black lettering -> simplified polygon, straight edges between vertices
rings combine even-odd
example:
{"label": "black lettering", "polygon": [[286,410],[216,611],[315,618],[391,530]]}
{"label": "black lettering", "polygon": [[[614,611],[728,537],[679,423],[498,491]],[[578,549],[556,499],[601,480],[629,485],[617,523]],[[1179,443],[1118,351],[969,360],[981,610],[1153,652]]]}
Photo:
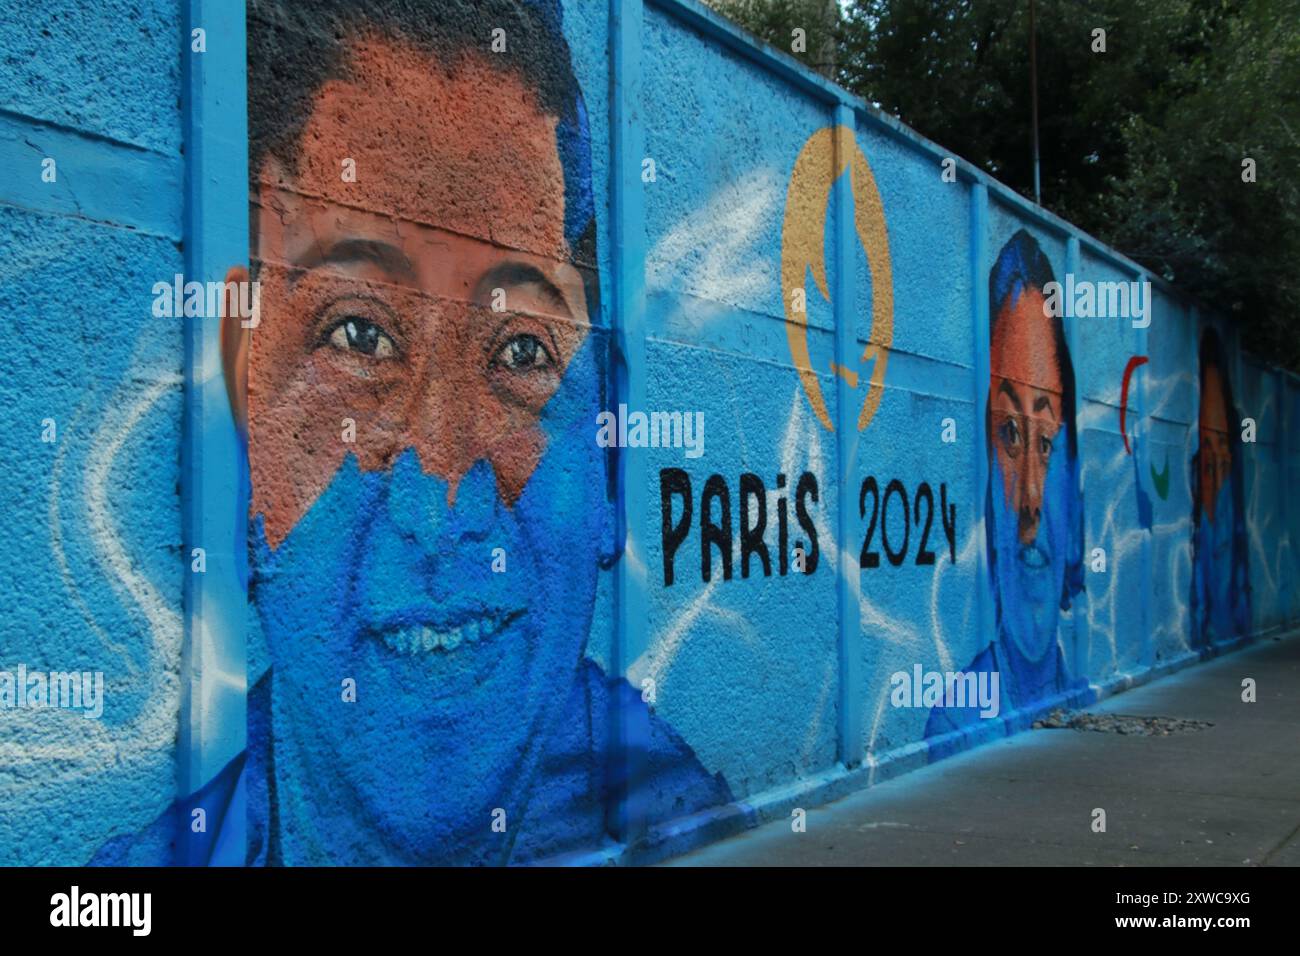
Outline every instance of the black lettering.
{"label": "black lettering", "polygon": [[[892,565],[897,566],[901,565],[907,553],[910,536],[910,512],[907,492],[899,479],[893,479],[887,484],[882,504],[881,523],[882,543],[888,560]],[[903,507],[904,535],[904,541],[901,549],[896,552],[891,548],[887,532],[887,519],[890,496],[896,492],[901,498]]]}
{"label": "black lettering", "polygon": [[[788,504],[786,496],[782,494],[778,499],[777,505],[778,519],[778,567],[780,576],[785,576],[788,571],[788,520],[787,516]],[[777,488],[783,490],[786,486],[786,476],[782,473],[778,473],[776,482]]]}
{"label": "black lettering", "polygon": [[[763,573],[766,578],[771,575],[771,565],[769,551],[763,539],[766,523],[766,491],[761,479],[753,473],[745,473],[740,476],[739,487],[740,531],[742,578],[748,578],[751,553],[757,553],[763,565]],[[757,499],[757,514],[755,526],[749,527],[749,498]]]}
{"label": "black lettering", "polygon": [[916,523],[920,526],[921,504],[923,499],[926,503],[926,514],[924,527],[916,558],[916,565],[934,565],[936,557],[935,553],[926,548],[932,524],[934,507],[932,491],[927,482],[921,482],[914,500],[915,518]]}
{"label": "black lettering", "polygon": [[809,495],[815,503],[819,501],[817,480],[811,472],[804,472],[798,482],[796,492],[796,514],[798,522],[810,539],[809,550],[805,562],[805,574],[812,574],[816,569],[819,558],[819,548],[816,530],[808,514],[804,500]]}
{"label": "black lettering", "polygon": [[874,476],[868,476],[863,482],[860,488],[859,504],[860,508],[860,517],[866,517],[865,503],[868,492],[872,497],[872,507],[871,516],[860,553],[860,568],[875,568],[880,566],[880,553],[869,549],[877,523],[880,498],[878,484]]}
{"label": "black lettering", "polygon": [[[702,493],[701,510],[701,569],[703,581],[711,581],[711,546],[716,544],[721,551],[723,568],[723,580],[730,580],[732,576],[732,538],[729,491],[722,476],[715,474],[709,477]],[[721,525],[715,525],[712,520],[712,500],[715,496],[721,500]]]}
{"label": "black lettering", "polygon": [[[663,566],[665,587],[674,584],[674,559],[676,551],[689,533],[693,507],[689,475],[681,468],[662,469],[660,474],[661,496]],[[672,495],[680,495],[685,506],[680,520],[674,525],[671,519]]]}
{"label": "black lettering", "polygon": [[956,535],[955,520],[955,505],[948,505],[946,490],[946,483],[941,483],[940,490],[940,514],[944,532],[950,546],[950,562],[955,564],[955,539]]}

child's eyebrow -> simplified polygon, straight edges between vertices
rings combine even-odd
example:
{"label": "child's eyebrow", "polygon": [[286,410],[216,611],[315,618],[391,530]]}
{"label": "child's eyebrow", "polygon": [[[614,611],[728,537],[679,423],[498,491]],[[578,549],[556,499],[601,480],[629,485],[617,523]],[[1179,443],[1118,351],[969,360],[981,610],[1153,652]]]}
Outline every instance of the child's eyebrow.
{"label": "child's eyebrow", "polygon": [[1023,407],[1010,382],[1004,377],[1000,383],[998,388],[998,392],[1006,395],[1010,400],[1019,414],[1023,414]]}
{"label": "child's eyebrow", "polygon": [[413,283],[417,277],[415,267],[401,249],[387,242],[373,239],[349,237],[330,244],[324,248],[318,243],[311,246],[294,264],[300,268],[310,270],[324,265],[363,262],[374,264],[391,276]]}
{"label": "child's eyebrow", "polygon": [[518,286],[532,284],[538,286],[547,300],[567,315],[572,316],[573,311],[563,293],[540,269],[528,263],[513,260],[496,265],[483,275],[477,283],[476,290],[479,294],[496,287]]}

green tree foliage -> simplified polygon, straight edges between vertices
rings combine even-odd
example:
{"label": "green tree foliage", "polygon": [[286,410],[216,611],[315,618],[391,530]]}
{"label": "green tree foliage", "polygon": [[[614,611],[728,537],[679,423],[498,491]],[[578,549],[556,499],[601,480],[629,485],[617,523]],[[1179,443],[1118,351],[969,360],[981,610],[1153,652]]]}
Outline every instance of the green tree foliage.
{"label": "green tree foliage", "polygon": [[[1300,0],[1035,0],[1042,204],[1238,322],[1248,349],[1300,369],[1300,118]],[[833,59],[839,83],[1026,196],[1033,197],[1029,0],[844,0]],[[787,50],[790,25],[824,5],[815,0],[715,0],[714,6],[772,44]],[[1256,182],[1242,182],[1242,160],[1255,160]],[[1098,50],[1098,30],[1105,30],[1105,51]]]}
{"label": "green tree foliage", "polygon": [[[744,28],[760,40],[794,57],[827,77],[834,78],[836,70],[835,60],[840,12],[837,0],[705,0],[709,5]],[[793,49],[793,34],[796,29],[804,30],[804,50]]]}
{"label": "green tree foliage", "polygon": [[[1205,19],[1204,47],[1172,67],[1168,94],[1158,98],[1154,109],[1126,116],[1119,130],[1126,163],[1108,178],[1092,216],[1081,224],[1231,317],[1240,326],[1246,347],[1264,357],[1300,370],[1300,122],[1300,11],[1294,2],[1251,0],[1238,4],[1215,4],[1216,15]],[[1243,182],[1244,159],[1254,159],[1256,182]]]}

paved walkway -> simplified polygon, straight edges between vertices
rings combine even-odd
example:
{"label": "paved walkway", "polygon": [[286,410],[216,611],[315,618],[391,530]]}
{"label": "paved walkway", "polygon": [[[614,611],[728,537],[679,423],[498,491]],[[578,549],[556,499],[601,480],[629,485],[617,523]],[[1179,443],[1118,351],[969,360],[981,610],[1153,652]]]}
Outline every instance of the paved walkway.
{"label": "paved walkway", "polygon": [[[930,865],[1300,865],[1300,634],[1266,639],[1250,647],[1110,698],[1087,711],[1092,714],[1174,718],[1213,725],[1152,736],[1070,729],[1032,730],[886,782],[826,806],[808,809],[806,833],[793,833],[789,821],[777,821],[673,860],[669,865],[737,866]],[[1241,682],[1246,676],[1256,679],[1257,703],[1243,704]],[[1106,810],[1106,833],[1092,833],[1093,808]]]}

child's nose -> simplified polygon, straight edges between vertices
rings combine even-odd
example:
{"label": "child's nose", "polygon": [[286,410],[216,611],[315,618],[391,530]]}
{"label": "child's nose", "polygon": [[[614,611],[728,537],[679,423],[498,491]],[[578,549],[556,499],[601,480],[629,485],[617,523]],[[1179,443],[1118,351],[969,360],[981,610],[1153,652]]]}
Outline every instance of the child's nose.
{"label": "child's nose", "polygon": [[443,340],[419,371],[403,411],[403,447],[415,448],[425,470],[444,479],[450,485],[450,497],[455,497],[457,485],[483,453],[479,436],[486,403],[482,394],[482,378],[472,366],[472,354],[455,340]]}
{"label": "child's nose", "polygon": [[417,451],[408,448],[394,463],[388,490],[387,510],[395,528],[430,554],[437,554],[451,544],[483,541],[491,530],[497,505],[496,476],[488,460],[477,461],[454,486],[439,476],[426,474]]}
{"label": "child's nose", "polygon": [[492,528],[496,509],[499,502],[496,477],[493,467],[487,459],[479,459],[452,490],[452,532],[458,540],[483,541]]}
{"label": "child's nose", "polygon": [[1035,454],[1029,453],[1024,456],[1024,464],[1019,485],[1019,537],[1022,544],[1027,545],[1032,544],[1035,540],[1041,513],[1044,471]]}

